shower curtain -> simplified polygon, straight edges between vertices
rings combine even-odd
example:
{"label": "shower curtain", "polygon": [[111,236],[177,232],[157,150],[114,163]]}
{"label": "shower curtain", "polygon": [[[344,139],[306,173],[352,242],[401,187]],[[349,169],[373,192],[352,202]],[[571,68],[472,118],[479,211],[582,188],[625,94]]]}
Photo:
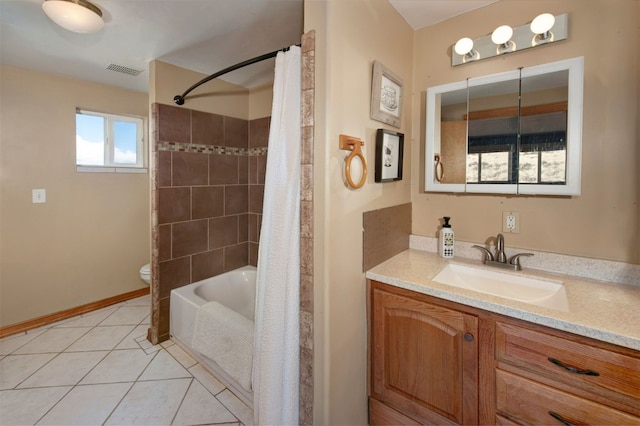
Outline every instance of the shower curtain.
{"label": "shower curtain", "polygon": [[258,258],[253,375],[254,409],[254,420],[256,425],[298,425],[299,387],[299,296],[300,262],[300,162],[301,57],[300,47],[293,46],[286,52],[278,52],[276,59],[273,101],[264,191],[263,212]]}

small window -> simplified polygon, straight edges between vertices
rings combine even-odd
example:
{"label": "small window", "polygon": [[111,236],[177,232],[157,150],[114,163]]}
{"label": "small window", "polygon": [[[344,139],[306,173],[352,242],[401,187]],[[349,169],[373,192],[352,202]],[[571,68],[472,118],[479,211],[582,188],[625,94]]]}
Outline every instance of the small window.
{"label": "small window", "polygon": [[119,172],[146,172],[144,158],[144,136],[143,119],[139,117],[124,116],[83,110],[76,110],[76,163],[78,171]]}

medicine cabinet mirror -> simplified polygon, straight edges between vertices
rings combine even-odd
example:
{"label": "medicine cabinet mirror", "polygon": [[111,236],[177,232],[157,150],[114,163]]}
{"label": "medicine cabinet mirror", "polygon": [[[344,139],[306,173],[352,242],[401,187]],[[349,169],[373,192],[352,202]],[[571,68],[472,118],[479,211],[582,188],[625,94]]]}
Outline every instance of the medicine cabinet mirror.
{"label": "medicine cabinet mirror", "polygon": [[583,57],[572,59],[495,74],[428,88],[427,93],[425,191],[516,194],[580,195],[583,88]]}

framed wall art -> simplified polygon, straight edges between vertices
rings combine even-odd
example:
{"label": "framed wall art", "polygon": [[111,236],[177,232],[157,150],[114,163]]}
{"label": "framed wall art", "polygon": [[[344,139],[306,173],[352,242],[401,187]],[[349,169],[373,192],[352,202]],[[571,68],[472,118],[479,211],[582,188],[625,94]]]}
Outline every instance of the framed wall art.
{"label": "framed wall art", "polygon": [[376,139],[375,176],[375,182],[388,182],[402,180],[403,158],[403,154],[404,134],[389,130],[383,129],[378,129]]}
{"label": "framed wall art", "polygon": [[403,91],[403,82],[398,76],[378,61],[374,61],[373,66],[372,91],[371,100],[371,110],[370,117],[375,120],[400,128],[401,127]]}

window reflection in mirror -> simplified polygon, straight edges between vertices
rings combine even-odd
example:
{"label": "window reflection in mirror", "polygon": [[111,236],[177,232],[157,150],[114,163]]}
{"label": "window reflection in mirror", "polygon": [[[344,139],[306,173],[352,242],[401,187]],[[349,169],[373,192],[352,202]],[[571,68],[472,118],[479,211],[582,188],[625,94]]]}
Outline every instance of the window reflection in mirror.
{"label": "window reflection in mirror", "polygon": [[542,75],[537,75],[521,78],[521,105],[519,167],[519,174],[518,179],[520,184],[535,184],[564,185],[566,181],[567,139],[567,111],[569,70],[562,70]]}
{"label": "window reflection in mirror", "polygon": [[515,73],[516,79],[476,85],[471,80],[469,86],[468,117],[468,140],[467,173],[466,180],[467,184],[517,184],[518,156],[519,103],[519,73]]}

